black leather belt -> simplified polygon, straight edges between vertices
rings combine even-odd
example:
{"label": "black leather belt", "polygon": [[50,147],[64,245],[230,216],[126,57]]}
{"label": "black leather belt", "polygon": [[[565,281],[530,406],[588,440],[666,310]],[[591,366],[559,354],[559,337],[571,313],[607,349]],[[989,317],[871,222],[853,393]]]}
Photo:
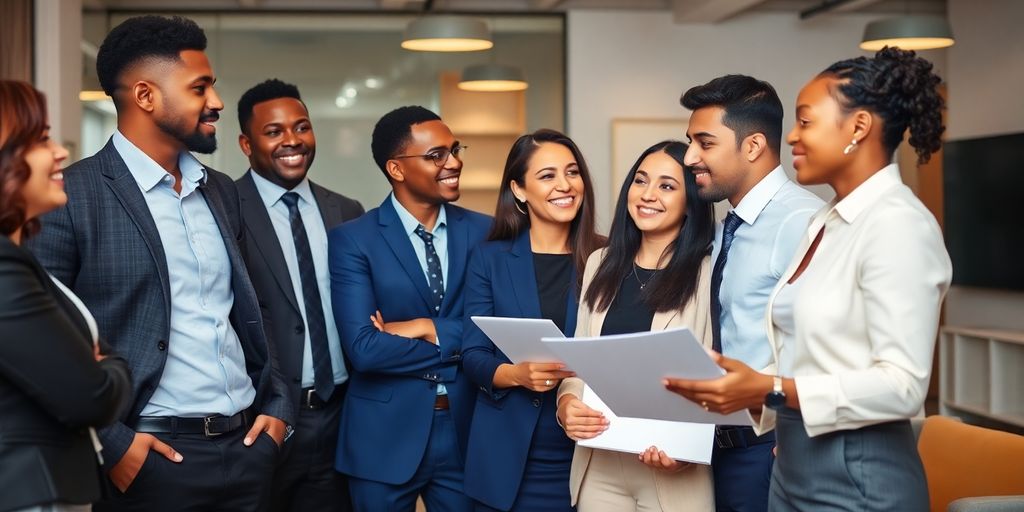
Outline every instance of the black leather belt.
{"label": "black leather belt", "polygon": [[434,410],[449,410],[450,406],[449,398],[447,394],[443,395],[436,395],[434,407]]}
{"label": "black leather belt", "polygon": [[250,426],[255,416],[247,409],[232,416],[214,415],[203,417],[179,417],[145,416],[139,418],[134,427],[134,431],[146,433],[164,433],[173,435],[184,434],[198,434],[210,438],[229,433],[243,427]]}
{"label": "black leather belt", "polygon": [[774,432],[768,432],[761,436],[757,436],[751,427],[720,427],[716,426],[715,433],[715,439],[716,447],[720,449],[743,448],[775,441],[775,437]]}
{"label": "black leather belt", "polygon": [[326,402],[317,395],[313,387],[305,388],[301,389],[299,405],[301,409],[314,410],[322,409],[339,400],[344,396],[347,386],[347,381],[341,384],[336,385],[329,399]]}

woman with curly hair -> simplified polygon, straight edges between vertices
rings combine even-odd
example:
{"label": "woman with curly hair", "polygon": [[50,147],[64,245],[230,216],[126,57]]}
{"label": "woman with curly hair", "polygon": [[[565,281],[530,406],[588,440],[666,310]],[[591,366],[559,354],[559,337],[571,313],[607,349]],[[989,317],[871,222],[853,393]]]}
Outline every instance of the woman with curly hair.
{"label": "woman with curly hair", "polygon": [[37,217],[66,203],[61,164],[69,152],[50,138],[44,95],[27,83],[0,79],[0,291],[0,416],[0,511],[37,512],[86,512],[100,496],[99,444],[91,427],[104,426],[114,421],[129,403],[131,386],[126,362],[121,358],[103,356],[97,345],[96,321],[73,292],[49,276],[22,243],[40,229]]}
{"label": "woman with curly hair", "polygon": [[764,375],[726,357],[719,360],[728,375],[711,382],[669,380],[668,387],[713,411],[726,413],[745,408],[763,411],[762,428],[777,422],[777,459],[772,473],[770,511],[810,510],[853,511],[927,510],[929,501],[924,474],[908,419],[921,412],[928,386],[941,302],[951,280],[951,266],[936,219],[902,182],[892,155],[909,127],[911,143],[923,163],[941,146],[943,101],[935,89],[940,81],[929,63],[909,51],[886,47],[871,58],[860,57],[835,63],[809,82],[798,95],[795,126],[788,135],[800,184],[828,184],[836,193],[835,199],[812,217],[803,244],[769,300],[767,314],[779,375]]}

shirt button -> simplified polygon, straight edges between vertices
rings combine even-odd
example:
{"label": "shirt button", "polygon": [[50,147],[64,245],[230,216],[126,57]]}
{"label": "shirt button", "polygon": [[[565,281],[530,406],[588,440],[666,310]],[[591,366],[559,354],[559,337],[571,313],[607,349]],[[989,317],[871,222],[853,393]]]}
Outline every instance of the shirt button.
{"label": "shirt button", "polygon": [[294,332],[297,334],[302,334],[304,331],[304,327],[301,325],[297,325],[296,327],[295,325]]}
{"label": "shirt button", "polygon": [[166,350],[167,346],[166,342],[163,340],[161,340],[157,342],[157,347],[159,351],[163,351]]}
{"label": "shirt button", "polygon": [[532,405],[535,407],[540,407],[541,403],[540,399],[536,398],[535,397],[532,401]]}

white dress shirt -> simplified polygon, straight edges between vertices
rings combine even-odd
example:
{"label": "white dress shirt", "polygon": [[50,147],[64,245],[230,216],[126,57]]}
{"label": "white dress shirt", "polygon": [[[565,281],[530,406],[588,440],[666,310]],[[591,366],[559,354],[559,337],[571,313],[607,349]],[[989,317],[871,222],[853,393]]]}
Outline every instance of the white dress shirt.
{"label": "white dress shirt", "polygon": [[[807,435],[812,436],[913,417],[921,408],[928,387],[941,303],[951,279],[952,269],[936,219],[901,181],[898,166],[889,165],[872,176],[839,202],[834,201],[814,215],[792,263],[772,295],[767,316],[772,346],[782,375],[794,377]],[[782,329],[772,321],[776,297],[796,270],[814,238],[824,226],[824,235],[806,270],[799,276],[792,294],[792,329]]]}
{"label": "white dress shirt", "polygon": [[[748,192],[733,211],[743,222],[736,230],[724,269],[719,297],[722,305],[720,318],[722,349],[724,355],[737,359],[757,370],[768,368],[772,361],[772,351],[769,344],[764,319],[769,296],[787,267],[802,237],[811,216],[825,204],[819,197],[790,181],[782,167],[778,166]],[[717,260],[722,238],[722,223],[717,226],[712,262]]]}

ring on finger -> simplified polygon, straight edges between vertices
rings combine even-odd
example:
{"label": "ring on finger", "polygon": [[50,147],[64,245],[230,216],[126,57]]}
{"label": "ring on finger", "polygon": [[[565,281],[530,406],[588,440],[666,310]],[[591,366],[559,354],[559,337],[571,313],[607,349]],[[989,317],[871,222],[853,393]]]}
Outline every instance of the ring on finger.
{"label": "ring on finger", "polygon": [[709,411],[709,409],[708,405],[706,401],[702,401],[701,404],[701,406],[706,410],[704,411]]}
{"label": "ring on finger", "polygon": [[543,383],[547,386],[551,386],[552,384],[552,380],[548,379]]}

